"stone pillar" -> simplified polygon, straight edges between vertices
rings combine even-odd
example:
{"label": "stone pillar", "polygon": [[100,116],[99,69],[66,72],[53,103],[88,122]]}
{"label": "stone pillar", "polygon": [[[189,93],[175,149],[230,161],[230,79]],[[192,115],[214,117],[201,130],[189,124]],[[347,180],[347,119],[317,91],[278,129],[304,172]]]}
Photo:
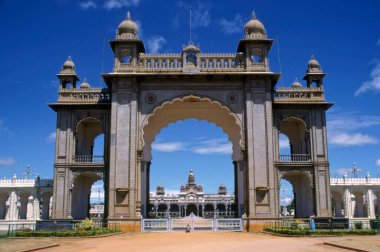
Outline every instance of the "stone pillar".
{"label": "stone pillar", "polygon": [[372,189],[368,189],[366,197],[367,199],[367,217],[370,219],[374,219],[375,217],[375,208],[374,204],[373,195]]}
{"label": "stone pillar", "polygon": [[72,187],[72,184],[69,178],[68,168],[64,167],[55,167],[54,173],[54,187],[53,192],[54,190],[53,203],[53,214],[52,219],[71,219],[70,211],[71,213],[71,202],[70,191]]}
{"label": "stone pillar", "polygon": [[6,217],[7,220],[15,220],[19,219],[18,212],[18,207],[17,205],[18,201],[18,197],[15,191],[12,191],[9,196],[9,206],[8,213]]}
{"label": "stone pillar", "polygon": [[240,218],[243,214],[244,210],[244,197],[245,199],[244,190],[245,186],[244,175],[244,161],[240,160],[242,161],[235,161],[233,162],[234,166],[235,180],[235,202],[237,211],[236,216]]}
{"label": "stone pillar", "polygon": [[137,85],[130,79],[112,83],[112,94],[110,146],[109,191],[109,219],[120,219],[121,215],[125,219],[132,219],[139,218],[141,203],[139,200],[139,196],[141,188],[139,179],[140,169],[137,158],[138,150],[137,134],[139,129],[138,125],[137,96],[136,90]]}
{"label": "stone pillar", "polygon": [[276,205],[276,194],[278,193],[275,188],[276,184],[274,173],[273,152],[273,114],[271,88],[271,80],[267,79],[261,80],[252,79],[247,81],[245,86],[246,96],[246,120],[247,154],[247,161],[245,177],[247,178],[245,187],[246,189],[247,209],[249,217],[275,217],[278,212]]}
{"label": "stone pillar", "polygon": [[325,112],[324,108],[315,108],[311,111],[311,115],[310,144],[311,148],[310,152],[312,159],[316,165],[314,167],[314,188],[313,199],[315,203],[315,215],[319,217],[327,217],[331,216],[331,203],[330,186],[329,165],[327,152],[326,123]]}
{"label": "stone pillar", "polygon": [[40,220],[41,216],[40,215],[40,202],[37,196],[33,196],[33,220]]}
{"label": "stone pillar", "polygon": [[344,195],[344,206],[345,218],[352,218],[353,214],[352,212],[351,199],[351,194],[349,188],[345,188]]}
{"label": "stone pillar", "polygon": [[149,175],[148,170],[149,166],[148,163],[150,162],[142,161],[140,162],[141,170],[141,203],[142,201],[141,207],[141,211],[143,218],[146,218],[149,212]]}

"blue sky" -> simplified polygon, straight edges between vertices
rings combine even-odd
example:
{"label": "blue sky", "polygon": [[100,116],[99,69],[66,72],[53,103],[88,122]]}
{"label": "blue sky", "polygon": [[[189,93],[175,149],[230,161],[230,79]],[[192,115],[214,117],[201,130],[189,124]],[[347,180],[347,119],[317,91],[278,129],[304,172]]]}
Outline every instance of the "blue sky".
{"label": "blue sky", "polygon": [[[253,9],[265,26],[270,38],[279,37],[283,78],[277,85],[290,85],[296,77],[302,80],[309,58],[313,53],[327,75],[325,79],[326,99],[336,104],[328,113],[328,126],[329,152],[332,176],[340,176],[356,162],[364,175],[368,171],[374,176],[380,175],[380,111],[379,107],[380,89],[380,17],[378,13],[380,2],[376,1],[341,1],[335,0],[321,1],[175,1],[119,0],[86,0],[82,1],[66,0],[24,1],[0,0],[0,18],[1,28],[0,53],[2,62],[0,70],[0,82],[2,89],[0,117],[0,176],[10,177],[14,173],[21,175],[26,165],[30,164],[33,171],[44,177],[53,177],[55,114],[46,104],[56,102],[58,83],[56,76],[63,62],[71,55],[76,65],[76,69],[82,81],[85,77],[92,86],[104,86],[100,78],[103,42],[114,38],[116,28],[130,10],[140,29],[140,33],[148,52],[179,52],[184,44],[188,42],[188,8],[193,9],[193,41],[199,44],[202,52],[235,52],[245,24],[248,20]],[[224,183],[232,189],[230,174],[232,167],[230,156],[224,148],[209,152],[204,149],[228,145],[227,138],[218,127],[190,120],[165,127],[158,136],[153,155],[152,174],[157,170],[165,171],[152,182],[166,184],[169,189],[175,190],[186,179],[189,168],[196,170],[196,179],[212,192],[217,184]],[[104,73],[112,69],[112,51],[105,42],[104,53]],[[271,51],[271,70],[279,71],[276,46]],[[163,144],[177,142],[177,147],[163,152]],[[221,178],[215,178],[213,170],[220,170]],[[203,153],[195,151],[194,146],[203,147]]]}

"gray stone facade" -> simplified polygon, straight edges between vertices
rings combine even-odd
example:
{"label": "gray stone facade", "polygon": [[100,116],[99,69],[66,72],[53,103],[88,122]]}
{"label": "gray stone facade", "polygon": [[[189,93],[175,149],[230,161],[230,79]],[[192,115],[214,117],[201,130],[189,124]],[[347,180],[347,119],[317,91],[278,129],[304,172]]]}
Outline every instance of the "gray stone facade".
{"label": "gray stone facade", "polygon": [[[269,39],[262,23],[253,15],[244,28],[244,38],[239,42],[237,52],[226,54],[203,53],[191,42],[178,54],[146,54],[143,41],[139,40],[137,27],[129,15],[116,30],[116,38],[109,43],[115,55],[113,72],[102,75],[108,89],[91,88],[86,81],[77,87],[78,78],[73,61],[68,58],[58,76],[60,80],[59,97],[57,103],[49,105],[57,112],[57,131],[54,182],[54,200],[53,217],[57,219],[81,218],[87,207],[78,203],[85,198],[92,183],[100,178],[105,182],[105,215],[110,221],[137,220],[147,215],[149,200],[149,172],[152,159],[151,145],[159,131],[170,123],[190,118],[195,118],[212,122],[221,127],[228,136],[233,146],[232,159],[235,171],[235,197],[238,217],[245,213],[249,218],[275,218],[280,216],[280,179],[284,178],[290,181],[295,189],[298,206],[298,217],[317,216],[330,216],[329,166],[327,149],[325,112],[332,104],[325,101],[323,83],[324,74],[318,62],[313,57],[308,63],[304,86],[298,82],[287,88],[275,88],[281,74],[270,71],[268,56],[273,40]],[[92,155],[92,146],[95,136],[104,134],[104,155],[100,157]],[[289,137],[292,153],[288,155],[281,155],[279,145],[279,133],[284,133]]]}

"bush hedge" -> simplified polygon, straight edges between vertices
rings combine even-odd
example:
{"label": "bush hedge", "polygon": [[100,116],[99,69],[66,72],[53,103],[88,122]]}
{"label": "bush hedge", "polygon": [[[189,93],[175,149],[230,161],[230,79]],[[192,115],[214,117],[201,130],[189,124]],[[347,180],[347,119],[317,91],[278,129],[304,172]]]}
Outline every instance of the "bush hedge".
{"label": "bush hedge", "polygon": [[278,228],[266,227],[265,229],[264,227],[264,231],[269,232],[288,235],[301,236],[309,236],[330,235],[339,236],[348,235],[372,235],[376,233],[371,230],[331,230],[333,231],[327,230],[301,230],[289,228]]}
{"label": "bush hedge", "polygon": [[87,230],[63,231],[59,231],[53,232],[55,231],[17,231],[15,234],[16,237],[63,237],[84,236],[94,236],[118,232],[120,231],[116,229],[102,228],[97,228],[99,229]]}

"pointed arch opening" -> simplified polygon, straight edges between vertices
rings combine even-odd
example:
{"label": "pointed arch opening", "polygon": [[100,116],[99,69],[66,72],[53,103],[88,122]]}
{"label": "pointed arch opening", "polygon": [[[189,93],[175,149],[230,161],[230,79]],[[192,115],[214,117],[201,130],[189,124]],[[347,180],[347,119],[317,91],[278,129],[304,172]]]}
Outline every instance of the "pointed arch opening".
{"label": "pointed arch opening", "polygon": [[[150,188],[149,184],[150,168],[153,157],[152,154],[152,145],[163,128],[180,121],[185,121],[191,119],[196,119],[200,121],[206,121],[215,125],[223,130],[232,146],[231,162],[230,164],[234,174],[231,179],[234,181],[235,187],[229,189],[235,196],[234,214],[239,217],[243,212],[244,197],[243,174],[243,158],[242,145],[243,141],[242,136],[242,128],[240,118],[227,107],[216,101],[209,98],[191,95],[189,96],[174,98],[173,100],[164,102],[160,105],[154,108],[150,114],[146,116],[142,122],[142,132],[140,142],[142,152],[141,156],[142,186],[142,191],[141,195],[142,201],[142,212],[144,217],[153,215],[152,211],[160,211],[155,207],[151,209],[152,204],[149,200]],[[196,215],[205,215],[205,212],[211,212],[210,209],[205,210],[205,204],[194,204],[194,208],[189,202],[184,210],[185,205],[181,205],[179,211],[184,215],[190,214],[190,210]],[[222,211],[224,215],[231,214],[232,210],[231,203],[228,210],[226,207]]]}

